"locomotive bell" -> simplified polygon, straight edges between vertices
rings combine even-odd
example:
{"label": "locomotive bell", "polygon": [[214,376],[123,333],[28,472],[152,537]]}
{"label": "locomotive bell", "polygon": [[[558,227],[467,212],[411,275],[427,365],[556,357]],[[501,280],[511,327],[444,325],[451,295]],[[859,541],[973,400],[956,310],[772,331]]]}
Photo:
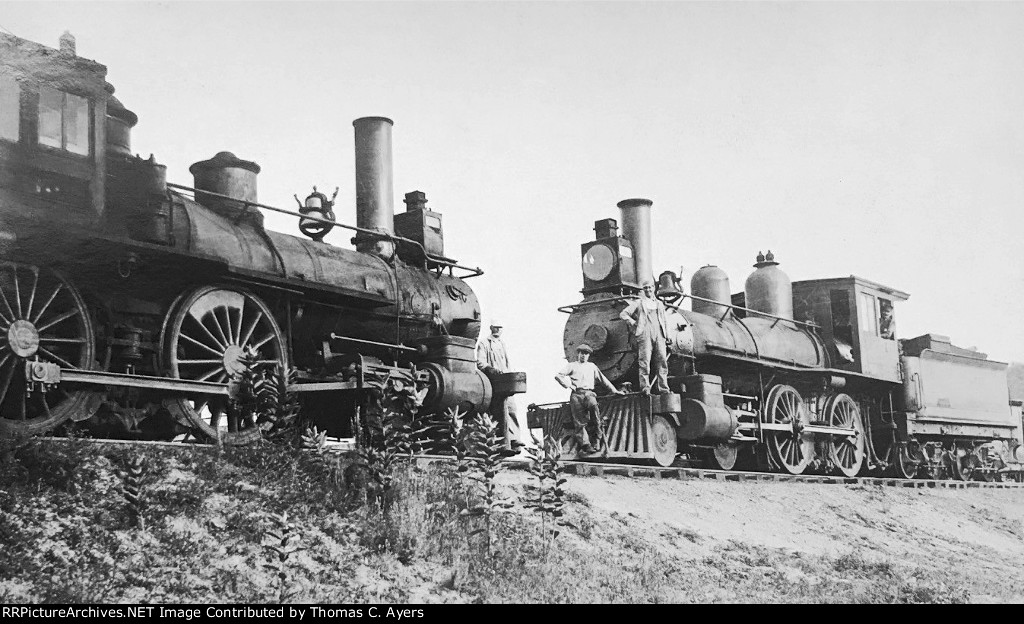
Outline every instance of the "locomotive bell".
{"label": "locomotive bell", "polygon": [[[305,198],[304,202],[299,202],[297,195],[294,196],[299,206],[299,212],[304,215],[308,215],[315,218],[333,221],[337,220],[333,211],[334,200],[340,190],[336,188],[330,200],[314,186],[312,193]],[[321,241],[333,229],[333,225],[326,224],[312,219],[300,218],[299,229],[303,234],[316,241]]]}
{"label": "locomotive bell", "polygon": [[673,271],[664,271],[659,275],[656,291],[656,296],[665,301],[671,303],[679,299],[683,295],[679,279]]}

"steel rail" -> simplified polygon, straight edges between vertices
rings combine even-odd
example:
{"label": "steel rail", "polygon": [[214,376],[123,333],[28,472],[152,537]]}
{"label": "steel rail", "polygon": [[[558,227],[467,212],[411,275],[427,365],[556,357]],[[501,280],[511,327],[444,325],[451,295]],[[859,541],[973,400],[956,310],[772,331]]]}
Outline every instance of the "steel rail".
{"label": "steel rail", "polygon": [[[675,466],[667,467],[631,465],[568,460],[561,462],[563,469],[562,474],[576,477],[597,476],[624,476],[630,478],[646,477],[658,480],[710,480],[732,482],[749,482],[802,483],[839,485],[869,485],[926,489],[1011,489],[1024,490],[1024,482],[1010,481],[996,482],[943,480],[935,479],[903,479],[892,477],[849,477],[822,475],[791,475],[783,473],[768,473],[748,471],[731,471]],[[217,450],[217,443],[176,442],[77,438],[37,437],[38,440],[49,443],[81,443],[98,445],[131,445],[172,448],[189,448],[203,450]],[[449,463],[457,461],[453,456],[424,454],[411,457],[417,465],[427,465],[440,462]],[[502,461],[510,469],[528,470],[531,464],[530,459],[510,458]],[[341,441],[337,452],[338,456],[353,452],[352,448]],[[1018,471],[1004,471],[1003,474],[1016,474]]]}

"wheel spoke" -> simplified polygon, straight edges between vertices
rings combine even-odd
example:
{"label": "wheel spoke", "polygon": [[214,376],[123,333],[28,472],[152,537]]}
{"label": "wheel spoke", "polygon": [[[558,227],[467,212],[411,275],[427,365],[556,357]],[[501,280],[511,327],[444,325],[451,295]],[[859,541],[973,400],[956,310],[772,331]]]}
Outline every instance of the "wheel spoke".
{"label": "wheel spoke", "polygon": [[58,283],[56,288],[43,305],[35,316],[31,321],[33,324],[37,324],[39,320],[63,288],[63,284]]}
{"label": "wheel spoke", "polygon": [[39,277],[39,272],[37,268],[32,270],[34,279],[32,289],[29,296],[29,299],[25,314],[25,318],[27,319],[31,318],[33,306],[38,285]]}
{"label": "wheel spoke", "polygon": [[0,381],[0,405],[6,397],[16,366],[13,361],[5,373],[2,381]]}
{"label": "wheel spoke", "polygon": [[80,315],[80,310],[74,308],[70,310],[52,320],[45,325],[37,327],[37,331],[41,333],[50,328],[76,315]]}
{"label": "wheel spoke", "polygon": [[210,318],[212,321],[213,328],[219,336],[225,347],[231,344],[230,340],[226,337],[217,315],[217,309],[215,309],[203,318]]}
{"label": "wheel spoke", "polygon": [[16,266],[12,272],[14,282],[15,298],[17,309],[16,318],[25,318],[21,316],[21,301],[20,288],[17,273],[17,269]]}
{"label": "wheel spoke", "polygon": [[11,322],[18,319],[18,315],[14,312],[12,307],[2,287],[0,287],[0,301],[2,301],[8,312],[11,316],[11,320],[8,322]]}
{"label": "wheel spoke", "polygon": [[224,351],[218,351],[211,347],[206,344],[194,339],[186,334],[181,334],[181,337],[195,345],[203,349],[216,356],[221,357],[224,355]]}
{"label": "wheel spoke", "polygon": [[198,378],[194,381],[206,381],[215,375],[216,375],[223,370],[219,366],[211,370],[206,374]]}
{"label": "wheel spoke", "polygon": [[237,323],[229,323],[232,333],[232,337],[235,345],[240,345],[242,322],[244,314],[244,303],[241,308],[237,310],[237,314],[233,315],[229,314],[229,321],[233,317],[237,319]]}
{"label": "wheel spoke", "polygon": [[41,343],[51,343],[74,344],[84,344],[88,341],[83,338],[65,338],[53,336],[40,336],[39,341]]}
{"label": "wheel spoke", "polygon": [[275,338],[274,334],[270,333],[253,346],[253,349],[257,350],[265,344],[271,340]]}
{"label": "wheel spoke", "polygon": [[[215,316],[221,329],[229,343],[230,344],[234,344],[233,332],[231,318],[231,308],[225,307],[215,309]],[[223,324],[221,324],[221,316],[223,316]],[[217,314],[217,312],[222,312],[222,314]]]}
{"label": "wheel spoke", "polygon": [[189,365],[212,364],[221,365],[224,361],[221,359],[179,359],[177,364],[182,365],[182,364]]}
{"label": "wheel spoke", "polygon": [[245,335],[243,339],[238,342],[239,346],[245,346],[253,334],[258,324],[262,320],[263,316],[262,311],[257,311],[256,317],[249,326],[246,331]]}
{"label": "wheel spoke", "polygon": [[[207,327],[198,319],[193,318],[194,323],[203,330],[207,337],[209,337],[215,344],[223,350],[226,350],[227,346],[227,343],[221,342],[217,337],[213,335]],[[184,336],[186,335],[183,328],[179,335]]]}
{"label": "wheel spoke", "polygon": [[57,355],[45,348],[39,347],[38,351],[47,355],[54,360],[55,360],[63,365],[68,368],[78,368],[78,367]]}

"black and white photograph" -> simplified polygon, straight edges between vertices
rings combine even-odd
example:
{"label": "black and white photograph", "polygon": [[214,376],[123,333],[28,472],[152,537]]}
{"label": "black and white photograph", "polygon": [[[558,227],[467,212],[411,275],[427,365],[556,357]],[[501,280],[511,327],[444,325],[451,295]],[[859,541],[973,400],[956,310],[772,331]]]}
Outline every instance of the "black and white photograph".
{"label": "black and white photograph", "polygon": [[576,1],[0,0],[0,591],[1,617],[326,620],[450,618],[461,604],[1022,603],[1024,591],[1024,1]]}

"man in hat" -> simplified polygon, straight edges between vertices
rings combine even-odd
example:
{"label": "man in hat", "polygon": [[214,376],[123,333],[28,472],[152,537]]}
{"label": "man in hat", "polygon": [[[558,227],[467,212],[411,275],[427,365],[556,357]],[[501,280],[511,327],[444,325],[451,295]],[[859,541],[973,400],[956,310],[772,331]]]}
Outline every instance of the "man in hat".
{"label": "man in hat", "polygon": [[[488,376],[498,374],[505,373],[510,371],[507,348],[505,343],[501,336],[503,328],[502,322],[497,319],[492,319],[490,327],[491,334],[480,340],[477,346],[477,358],[478,368]],[[519,426],[514,398],[510,396],[504,402],[504,408],[506,427],[505,437],[512,446],[521,446]]]}
{"label": "man in hat", "polygon": [[575,429],[575,437],[583,454],[592,454],[598,451],[591,445],[587,429],[588,427],[599,423],[600,416],[599,407],[594,389],[598,381],[615,394],[624,394],[607,379],[596,365],[588,360],[593,350],[587,343],[578,346],[576,350],[576,361],[570,362],[554,377],[559,384],[572,391],[570,398],[570,408]]}
{"label": "man in hat", "polygon": [[[667,361],[667,351],[666,346],[669,334],[668,328],[667,311],[664,304],[654,296],[654,283],[646,280],[642,286],[642,292],[640,298],[631,302],[620,314],[620,318],[626,322],[636,337],[638,344],[639,383],[641,392],[647,393],[652,390],[657,394],[668,392]],[[651,387],[650,375],[653,362],[655,378]]]}

